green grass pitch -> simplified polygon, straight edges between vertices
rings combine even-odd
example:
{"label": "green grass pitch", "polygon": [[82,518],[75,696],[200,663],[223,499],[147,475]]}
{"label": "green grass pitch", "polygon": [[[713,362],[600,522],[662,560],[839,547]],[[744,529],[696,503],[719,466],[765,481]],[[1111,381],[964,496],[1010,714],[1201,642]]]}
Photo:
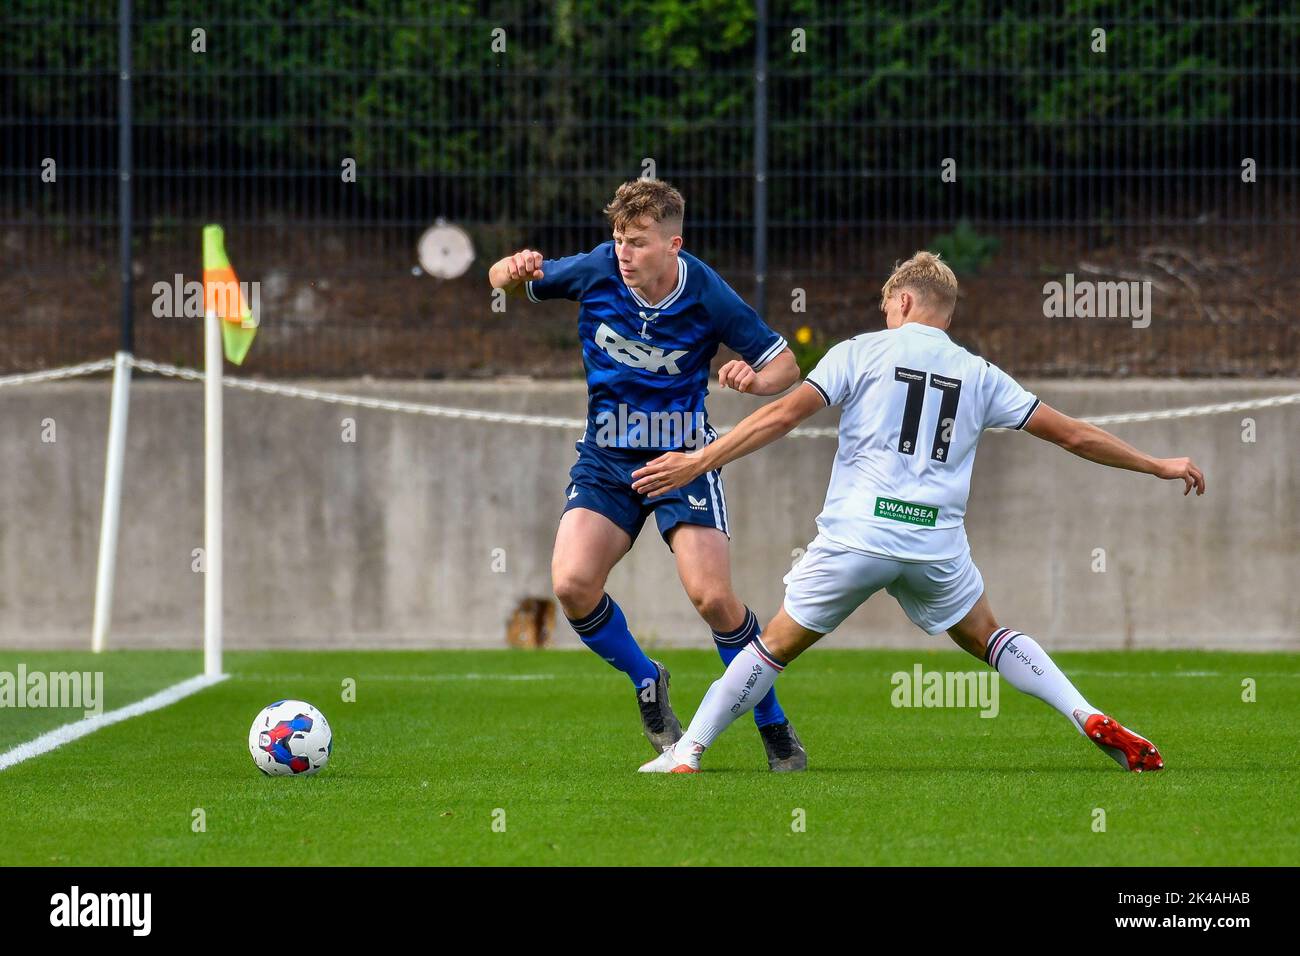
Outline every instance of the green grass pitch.
{"label": "green grass pitch", "polygon": [[[891,674],[920,663],[927,669],[979,670],[983,665],[957,652],[817,650],[792,665],[777,686],[811,756],[807,774],[770,775],[750,716],[737,723],[709,752],[702,776],[639,776],[634,770],[653,753],[641,735],[631,683],[589,654],[580,652],[271,652],[227,654],[229,680],[160,711],[130,719],[0,773],[0,864],[57,865],[513,864],[792,865],[1295,865],[1300,862],[1296,726],[1300,713],[1300,655],[1188,652],[1060,653],[1057,660],[1091,701],[1157,742],[1168,764],[1161,774],[1127,775],[1043,704],[1002,683],[999,716],[982,719],[974,709],[902,709],[891,706]],[[249,725],[260,708],[281,697],[305,698],[324,710],[334,729],[331,765],[311,778],[266,778],[256,771],[245,748]],[[119,652],[103,654],[0,653],[0,670],[104,670],[107,708],[120,706],[200,671],[197,653]],[[676,711],[685,724],[721,665],[711,652],[664,650]],[[80,711],[0,709],[0,752],[80,716]],[[356,702],[340,700],[345,677],[356,680]],[[1242,701],[1243,678],[1256,680],[1256,702]],[[192,832],[195,808],[203,809],[207,832]],[[1105,810],[1105,832],[1094,831],[1097,809]]]}

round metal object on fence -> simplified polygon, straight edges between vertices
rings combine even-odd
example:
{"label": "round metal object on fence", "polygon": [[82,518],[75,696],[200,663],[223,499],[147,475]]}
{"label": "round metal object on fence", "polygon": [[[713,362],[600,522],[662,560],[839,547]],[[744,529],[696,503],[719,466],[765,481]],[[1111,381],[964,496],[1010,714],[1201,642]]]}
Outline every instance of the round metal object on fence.
{"label": "round metal object on fence", "polygon": [[437,278],[452,279],[463,275],[474,260],[475,256],[472,242],[467,232],[458,226],[440,220],[424,232],[418,242],[417,249],[420,266],[428,274]]}

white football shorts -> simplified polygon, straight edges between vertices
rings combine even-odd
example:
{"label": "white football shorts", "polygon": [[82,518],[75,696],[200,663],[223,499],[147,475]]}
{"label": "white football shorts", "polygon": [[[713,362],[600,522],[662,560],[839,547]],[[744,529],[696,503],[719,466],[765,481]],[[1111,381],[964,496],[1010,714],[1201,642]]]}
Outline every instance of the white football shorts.
{"label": "white football shorts", "polygon": [[794,568],[782,579],[786,585],[784,609],[798,625],[821,634],[829,633],[878,590],[885,588],[899,603],[911,621],[930,635],[940,634],[961,620],[971,609],[984,591],[983,579],[968,550],[956,557],[933,562],[902,561],[847,549],[818,534]]}

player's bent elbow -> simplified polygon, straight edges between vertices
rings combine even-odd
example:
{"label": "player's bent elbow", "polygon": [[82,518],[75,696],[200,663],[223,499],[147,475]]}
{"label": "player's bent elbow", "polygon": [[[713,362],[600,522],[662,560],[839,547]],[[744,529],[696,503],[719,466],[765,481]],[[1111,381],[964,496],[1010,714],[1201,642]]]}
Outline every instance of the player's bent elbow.
{"label": "player's bent elbow", "polygon": [[1052,439],[1059,447],[1068,452],[1076,453],[1083,443],[1083,434],[1081,429],[1072,428],[1068,428],[1061,431],[1057,436]]}
{"label": "player's bent elbow", "polygon": [[803,421],[803,417],[790,409],[785,409],[779,417],[778,422],[779,429],[782,434],[788,433],[798,426]]}
{"label": "player's bent elbow", "polygon": [[799,381],[800,373],[797,361],[791,349],[787,347],[770,362],[767,370],[771,377],[774,391],[778,393],[783,392]]}
{"label": "player's bent elbow", "polygon": [[1106,436],[1105,432],[1089,423],[1075,419],[1070,419],[1070,427],[1060,446],[1074,454],[1081,454],[1090,447],[1095,447],[1096,443],[1095,439],[1100,435]]}

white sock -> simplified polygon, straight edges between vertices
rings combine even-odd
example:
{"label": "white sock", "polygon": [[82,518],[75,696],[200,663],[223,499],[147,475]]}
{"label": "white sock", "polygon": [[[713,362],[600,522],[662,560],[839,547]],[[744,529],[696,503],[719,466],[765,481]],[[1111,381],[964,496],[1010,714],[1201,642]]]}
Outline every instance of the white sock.
{"label": "white sock", "polygon": [[766,648],[759,637],[750,642],[736,655],[723,674],[708,690],[683,737],[675,745],[674,758],[698,769],[700,756],[731,723],[751,710],[765,697],[784,667]]}
{"label": "white sock", "polygon": [[[1067,717],[1081,734],[1085,733],[1081,722],[1090,714],[1097,713],[1035,640],[1020,632],[1000,627],[988,640],[986,661],[1016,689],[1041,699]],[[1081,717],[1075,718],[1075,710],[1082,712]]]}

